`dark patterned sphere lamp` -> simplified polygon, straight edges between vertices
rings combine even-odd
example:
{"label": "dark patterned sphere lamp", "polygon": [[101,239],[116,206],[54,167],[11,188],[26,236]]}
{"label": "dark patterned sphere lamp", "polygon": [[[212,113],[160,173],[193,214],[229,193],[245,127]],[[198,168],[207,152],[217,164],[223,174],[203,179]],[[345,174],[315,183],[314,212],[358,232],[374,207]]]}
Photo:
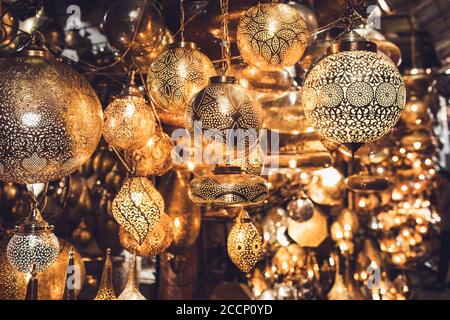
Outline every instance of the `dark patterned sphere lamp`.
{"label": "dark patterned sphere lamp", "polygon": [[353,153],[366,143],[377,140],[389,132],[397,122],[405,106],[405,86],[396,65],[388,58],[378,53],[376,44],[361,37],[355,31],[349,31],[328,49],[328,55],[319,61],[311,70],[306,77],[304,84],[302,98],[304,104],[306,117],[315,130],[324,138],[346,146]]}

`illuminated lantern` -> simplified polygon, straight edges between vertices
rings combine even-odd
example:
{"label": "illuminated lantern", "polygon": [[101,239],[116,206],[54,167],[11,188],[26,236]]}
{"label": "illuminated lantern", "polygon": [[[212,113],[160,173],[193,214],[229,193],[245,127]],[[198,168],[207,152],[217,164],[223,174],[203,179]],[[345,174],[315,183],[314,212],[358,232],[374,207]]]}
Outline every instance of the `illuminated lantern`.
{"label": "illuminated lantern", "polygon": [[272,71],[279,70],[294,64],[299,60],[306,48],[308,33],[306,24],[296,9],[286,4],[276,3],[264,3],[253,7],[246,11],[242,16],[237,29],[237,42],[240,53],[245,61],[263,71]]}

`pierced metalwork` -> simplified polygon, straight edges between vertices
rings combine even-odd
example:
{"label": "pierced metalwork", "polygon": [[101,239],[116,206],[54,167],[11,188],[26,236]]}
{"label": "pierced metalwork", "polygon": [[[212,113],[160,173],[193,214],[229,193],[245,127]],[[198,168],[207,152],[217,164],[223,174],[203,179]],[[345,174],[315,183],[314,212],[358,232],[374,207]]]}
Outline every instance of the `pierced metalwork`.
{"label": "pierced metalwork", "polygon": [[173,162],[171,157],[171,153],[173,148],[173,143],[171,138],[161,130],[157,129],[153,136],[151,137],[143,147],[129,152],[125,152],[125,156],[128,161],[133,164],[136,175],[141,176],[158,175],[162,175],[168,171],[173,167]]}
{"label": "pierced metalwork", "polygon": [[146,238],[148,233],[160,220],[161,216],[164,211],[164,201],[161,195],[147,178],[143,177],[131,177],[126,180],[120,190],[115,197],[112,203],[112,214],[119,225],[133,236],[136,241],[141,244]]}
{"label": "pierced metalwork", "polygon": [[157,107],[169,112],[172,114],[184,115],[188,104],[191,98],[208,84],[210,76],[211,77],[217,74],[209,58],[197,49],[194,43],[183,42],[171,47],[158,56],[149,69],[147,79],[147,84],[150,95]]}
{"label": "pierced metalwork", "polygon": [[264,178],[245,174],[215,174],[195,178],[191,181],[190,186],[191,190],[190,195],[193,202],[200,204],[212,204],[220,206],[242,206],[256,204],[260,203],[266,199],[269,192],[267,182]]}
{"label": "pierced metalwork", "polygon": [[249,272],[259,260],[262,252],[262,238],[258,233],[256,228],[251,221],[247,212],[243,211],[236,220],[236,222],[231,229],[227,239],[227,248],[228,254],[233,263],[241,270],[244,272]]}
{"label": "pierced metalwork", "polygon": [[144,97],[127,95],[122,97],[115,98],[107,107],[104,114],[105,120],[103,134],[104,138],[111,146],[120,148],[126,150],[134,150],[143,147],[151,137],[155,131],[156,121],[150,106],[146,101]]}
{"label": "pierced metalwork", "polygon": [[152,229],[147,235],[142,243],[140,245],[131,234],[122,228],[119,229],[119,239],[122,246],[126,250],[139,256],[147,257],[148,256],[155,256],[164,252],[172,243],[174,235],[172,222],[168,214],[162,213],[160,221]]}
{"label": "pierced metalwork", "polygon": [[344,144],[365,143],[378,139],[387,133],[398,121],[405,105],[405,87],[400,74],[391,60],[383,55],[368,51],[357,50],[353,51],[344,51],[329,55],[321,60],[311,71],[307,76],[304,83],[302,98],[307,118],[316,131],[326,138]]}
{"label": "pierced metalwork", "polygon": [[235,83],[237,78],[231,77],[213,77],[208,86],[195,95],[188,107],[186,115],[186,128],[193,137],[195,132],[203,132],[205,139],[210,142],[216,142],[226,144],[233,143],[233,136],[238,138],[237,147],[243,149],[256,142],[262,125],[262,110],[260,106],[252,101],[246,89]]}
{"label": "pierced metalwork", "polygon": [[279,70],[294,64],[299,60],[306,48],[307,42],[307,29],[306,24],[297,11],[297,10],[288,5],[279,3],[266,3],[255,6],[246,11],[241,18],[237,30],[237,42],[240,53],[245,61],[261,70],[268,71],[272,71]]}
{"label": "pierced metalwork", "polygon": [[103,121],[101,105],[94,91],[85,78],[70,68],[54,60],[36,56],[1,59],[0,64],[0,180],[19,183],[28,183],[45,182],[59,179],[70,174],[87,161],[94,151],[100,139]]}

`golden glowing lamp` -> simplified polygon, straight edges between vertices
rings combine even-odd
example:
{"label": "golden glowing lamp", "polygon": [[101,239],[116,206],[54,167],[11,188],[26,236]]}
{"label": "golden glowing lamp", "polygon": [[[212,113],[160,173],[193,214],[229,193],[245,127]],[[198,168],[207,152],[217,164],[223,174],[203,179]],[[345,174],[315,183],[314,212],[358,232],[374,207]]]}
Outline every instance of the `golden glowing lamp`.
{"label": "golden glowing lamp", "polygon": [[164,213],[162,213],[160,221],[148,233],[141,245],[132,235],[122,228],[119,229],[119,239],[123,248],[130,252],[143,257],[159,255],[165,251],[170,245],[173,239],[173,228],[171,218]]}
{"label": "golden glowing lamp", "polygon": [[184,115],[190,99],[199,91],[205,87],[208,83],[209,78],[216,75],[214,67],[208,57],[198,50],[196,44],[192,42],[180,42],[172,45],[165,51],[160,54],[152,63],[148,71],[147,78],[147,85],[149,93],[159,110],[162,121],[176,127],[183,126]]}
{"label": "golden glowing lamp", "polygon": [[244,272],[249,272],[259,260],[262,252],[262,239],[256,228],[251,221],[250,217],[246,211],[242,210],[230,231],[227,240],[227,248],[228,254],[233,263],[241,270]]}
{"label": "golden glowing lamp", "polygon": [[120,226],[128,232],[140,243],[142,243],[151,229],[160,221],[161,216],[164,211],[164,201],[162,196],[153,185],[148,178],[142,177],[131,177],[126,179],[123,185],[113,200],[111,210],[114,218]]}
{"label": "golden glowing lamp", "polygon": [[114,147],[130,151],[144,147],[155,131],[156,123],[151,107],[146,101],[139,89],[134,82],[134,75],[131,74],[129,83],[125,85],[120,96],[115,98],[107,107],[104,114],[104,122],[103,135],[108,144]]}
{"label": "golden glowing lamp", "polygon": [[252,7],[243,14],[240,20],[237,30],[237,40],[238,48],[242,56],[245,61],[261,70],[268,71],[276,71],[295,64],[299,60],[306,48],[308,35],[306,23],[296,9],[286,4],[278,3],[263,3],[256,6]]}

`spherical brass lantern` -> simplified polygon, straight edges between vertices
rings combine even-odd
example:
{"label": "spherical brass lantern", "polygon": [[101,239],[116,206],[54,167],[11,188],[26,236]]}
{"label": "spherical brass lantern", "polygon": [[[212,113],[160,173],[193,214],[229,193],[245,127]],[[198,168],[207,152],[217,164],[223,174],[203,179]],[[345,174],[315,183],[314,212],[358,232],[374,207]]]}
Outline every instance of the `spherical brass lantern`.
{"label": "spherical brass lantern", "polygon": [[307,41],[307,29],[306,24],[296,9],[286,4],[281,4],[269,3],[267,4],[259,4],[251,8],[244,13],[239,23],[237,31],[237,42],[240,53],[245,61],[261,70],[268,71],[276,71],[295,64],[301,57],[306,47]]}
{"label": "spherical brass lantern", "polygon": [[187,109],[186,116],[186,128],[194,139],[197,139],[197,134],[202,133],[206,141],[217,143],[229,146],[232,145],[234,140],[229,138],[238,137],[237,147],[240,151],[256,143],[259,136],[259,131],[262,126],[262,111],[259,105],[252,101],[246,89],[236,83],[237,79],[233,77],[224,76],[210,77],[210,83],[193,97]]}
{"label": "spherical brass lantern", "polygon": [[262,239],[252,222],[247,212],[242,211],[236,220],[236,222],[231,229],[227,241],[227,250],[230,258],[236,266],[244,272],[249,272],[258,261],[262,252]]}
{"label": "spherical brass lantern", "polygon": [[101,105],[94,91],[85,78],[70,68],[52,58],[38,40],[34,40],[31,44],[22,50],[18,56],[0,60],[0,180],[21,183],[49,182],[70,174],[79,168],[91,156],[100,140],[103,120]]}
{"label": "spherical brass lantern", "polygon": [[323,59],[310,71],[305,80],[303,89],[302,98],[307,118],[316,131],[326,138],[343,144],[354,151],[362,144],[378,139],[387,133],[397,122],[405,105],[405,87],[400,74],[393,62],[384,56],[376,53],[376,44],[359,38],[352,32],[339,43],[331,47],[331,54]]}
{"label": "spherical brass lantern", "polygon": [[8,260],[13,268],[23,273],[37,273],[46,270],[57,258],[59,251],[59,243],[57,238],[52,231],[53,227],[43,220],[40,214],[39,209],[33,208],[29,218],[23,223],[17,227],[17,232],[10,240],[7,246],[7,254]]}
{"label": "spherical brass lantern", "polygon": [[120,96],[116,98],[109,104],[105,110],[105,120],[103,134],[104,138],[111,146],[120,148],[126,150],[133,150],[138,149],[144,146],[154,133],[156,124],[154,115],[150,106],[145,99],[134,82],[134,75],[132,74],[130,79],[130,83],[125,86]]}
{"label": "spherical brass lantern", "polygon": [[210,78],[216,74],[214,67],[208,57],[197,49],[195,43],[189,42],[181,42],[173,45],[156,58],[150,67],[147,76],[147,85],[151,97],[161,111],[170,114],[163,117],[170,124],[176,126],[183,118],[188,104],[191,98],[208,84]]}
{"label": "spherical brass lantern", "polygon": [[112,203],[112,214],[119,225],[125,230],[130,233],[139,244],[142,244],[150,230],[159,222],[164,211],[164,201],[161,195],[147,178],[143,177],[129,177],[124,183],[122,187],[115,197]]}

